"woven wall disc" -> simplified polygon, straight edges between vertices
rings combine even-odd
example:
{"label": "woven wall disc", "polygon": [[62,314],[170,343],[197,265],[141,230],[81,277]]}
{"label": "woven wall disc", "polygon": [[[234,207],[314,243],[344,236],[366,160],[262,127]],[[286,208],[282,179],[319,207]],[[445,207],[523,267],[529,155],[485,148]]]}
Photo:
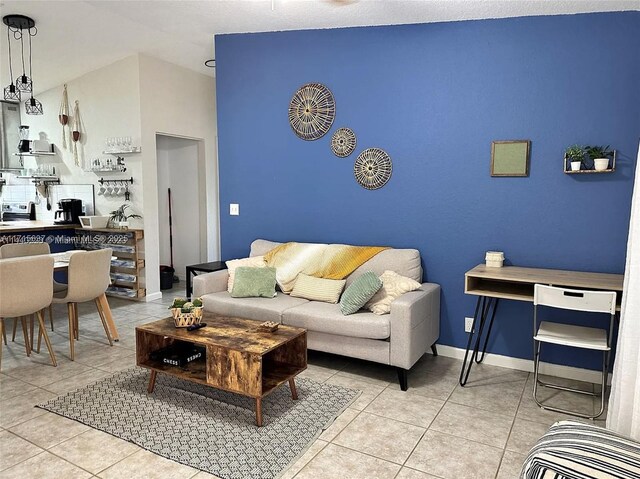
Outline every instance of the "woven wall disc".
{"label": "woven wall disc", "polygon": [[332,135],[331,144],[331,149],[336,156],[343,158],[348,156],[355,150],[356,144],[356,137],[353,131],[349,128],[340,128]]}
{"label": "woven wall disc", "polygon": [[365,188],[371,190],[380,188],[388,182],[392,173],[392,163],[391,159],[387,153],[381,149],[377,148],[370,148],[363,151],[357,158],[354,165],[354,175],[358,183]]}
{"label": "woven wall disc", "polygon": [[330,90],[324,85],[317,83],[309,83],[302,86],[293,96],[290,103],[288,113],[290,125],[297,136],[305,140],[317,140],[326,134],[331,127],[335,117],[335,103],[334,98]]}

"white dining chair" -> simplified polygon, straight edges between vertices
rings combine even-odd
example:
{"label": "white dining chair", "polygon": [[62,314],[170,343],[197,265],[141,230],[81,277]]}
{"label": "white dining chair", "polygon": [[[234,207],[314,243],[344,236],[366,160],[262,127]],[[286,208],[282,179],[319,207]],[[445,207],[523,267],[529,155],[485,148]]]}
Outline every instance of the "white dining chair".
{"label": "white dining chair", "polygon": [[[3,259],[50,254],[50,247],[48,243],[42,242],[32,242],[30,243],[11,243],[0,246],[0,259],[5,258]],[[53,289],[54,293],[65,289],[67,285],[53,281]],[[52,306],[51,303],[48,307],[49,318],[52,332],[54,328]],[[14,321],[13,327],[12,340],[15,340],[15,338],[18,320],[17,317]],[[4,337],[6,345],[6,332]],[[31,338],[31,346],[33,343],[33,338]],[[33,336],[33,328],[30,335]]]}
{"label": "white dining chair", "polygon": [[[27,356],[30,356],[31,350],[24,318],[29,315],[35,314],[39,323],[39,328],[45,340],[53,365],[57,366],[56,358],[45,327],[42,310],[51,303],[53,295],[53,284],[51,280],[53,274],[54,260],[51,256],[40,255],[26,258],[0,259],[0,329],[4,330],[4,319],[22,317],[23,331]],[[2,345],[0,341],[0,362],[2,354]]]}
{"label": "white dining chair", "polygon": [[67,304],[69,324],[70,355],[71,360],[75,360],[75,352],[74,341],[79,339],[79,329],[77,304],[83,302],[94,301],[104,328],[109,344],[113,345],[112,338],[107,321],[104,302],[106,302],[105,292],[110,283],[110,272],[112,249],[108,248],[94,251],[83,251],[73,252],[69,259],[67,288],[63,291],[55,293],[52,302],[60,304]]}
{"label": "white dining chair", "polygon": [[[555,287],[536,284],[534,288],[534,381],[533,395],[536,404],[544,409],[590,419],[600,416],[604,410],[612,332],[616,310],[616,292],[583,290]],[[594,415],[587,414],[554,407],[541,403],[537,397],[538,385],[554,389],[573,392],[586,395],[598,396],[597,393],[540,381],[539,374],[540,351],[542,343],[553,344],[602,352],[601,406],[598,413]],[[538,310],[539,306],[584,312],[609,314],[609,330],[548,321],[541,321],[538,326]]]}

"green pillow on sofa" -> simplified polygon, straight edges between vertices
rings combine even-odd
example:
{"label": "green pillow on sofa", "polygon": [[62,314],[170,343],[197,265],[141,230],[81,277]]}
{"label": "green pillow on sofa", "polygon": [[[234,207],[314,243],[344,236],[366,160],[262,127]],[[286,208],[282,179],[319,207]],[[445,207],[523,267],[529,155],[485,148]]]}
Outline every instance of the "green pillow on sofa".
{"label": "green pillow on sofa", "polygon": [[378,276],[373,272],[369,271],[357,278],[344,292],[340,300],[340,307],[343,315],[349,315],[355,313],[365,305],[376,293],[382,286],[382,282]]}
{"label": "green pillow on sofa", "polygon": [[272,298],[276,296],[275,285],[276,287],[276,269],[268,267],[238,267],[235,271],[235,276],[231,296],[235,298],[258,297]]}

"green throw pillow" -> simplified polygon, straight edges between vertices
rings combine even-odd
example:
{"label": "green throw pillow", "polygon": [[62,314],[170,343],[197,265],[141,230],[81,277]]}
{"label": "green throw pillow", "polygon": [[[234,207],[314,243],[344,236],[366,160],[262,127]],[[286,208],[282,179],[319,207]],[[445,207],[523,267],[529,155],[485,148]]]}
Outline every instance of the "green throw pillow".
{"label": "green throw pillow", "polygon": [[268,267],[238,267],[235,271],[235,276],[231,296],[235,298],[254,297],[259,297],[272,298],[276,296],[276,269]]}
{"label": "green throw pillow", "polygon": [[344,292],[340,300],[340,307],[343,315],[353,314],[363,307],[375,294],[382,286],[382,282],[374,272],[369,271],[357,278]]}

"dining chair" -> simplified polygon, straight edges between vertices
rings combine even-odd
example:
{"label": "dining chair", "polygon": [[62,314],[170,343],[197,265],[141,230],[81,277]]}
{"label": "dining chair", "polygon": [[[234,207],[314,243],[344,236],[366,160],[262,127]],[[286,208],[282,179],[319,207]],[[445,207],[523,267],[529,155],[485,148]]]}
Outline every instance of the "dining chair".
{"label": "dining chair", "polygon": [[72,253],[69,259],[67,288],[63,291],[54,294],[52,301],[58,304],[67,304],[69,327],[70,352],[71,360],[75,359],[74,341],[79,339],[78,310],[76,304],[89,301],[94,301],[104,328],[109,344],[113,345],[112,337],[107,322],[106,309],[107,309],[105,292],[110,283],[110,272],[112,249],[107,248],[93,251],[80,251]]}
{"label": "dining chair", "polygon": [[[31,243],[11,243],[0,246],[0,259],[12,258],[50,254],[50,247],[48,243],[42,242],[33,242]],[[66,285],[53,280],[53,289],[54,293],[66,289]],[[54,327],[52,309],[51,303],[48,307],[49,317],[52,331],[54,331]],[[13,327],[12,340],[15,340],[16,331],[18,319],[16,317]],[[33,336],[33,329],[31,332],[31,336]],[[33,343],[33,339],[31,339],[31,344]],[[6,343],[6,335],[5,337],[5,345]]]}
{"label": "dining chair", "polygon": [[[533,394],[536,404],[544,409],[590,419],[600,416],[604,412],[612,333],[616,310],[616,292],[583,290],[572,289],[534,284],[534,381]],[[553,389],[573,392],[585,395],[598,396],[597,393],[550,383],[546,383],[539,380],[539,370],[540,352],[542,343],[554,344],[569,347],[586,349],[602,352],[602,367],[601,402],[599,413],[593,415],[552,407],[541,403],[537,398],[538,385]],[[538,306],[543,306],[559,309],[593,313],[601,313],[610,315],[608,330],[597,328],[547,321],[541,321],[538,326]]]}
{"label": "dining chair", "polygon": [[[21,317],[27,356],[30,356],[31,349],[29,343],[25,317],[33,314],[37,317],[41,331],[48,349],[53,366],[58,366],[44,323],[42,310],[51,303],[53,295],[53,284],[51,280],[53,274],[54,260],[51,256],[42,255],[26,258],[0,259],[0,329],[4,330],[4,319]],[[0,362],[2,354],[2,345],[0,341]]]}

